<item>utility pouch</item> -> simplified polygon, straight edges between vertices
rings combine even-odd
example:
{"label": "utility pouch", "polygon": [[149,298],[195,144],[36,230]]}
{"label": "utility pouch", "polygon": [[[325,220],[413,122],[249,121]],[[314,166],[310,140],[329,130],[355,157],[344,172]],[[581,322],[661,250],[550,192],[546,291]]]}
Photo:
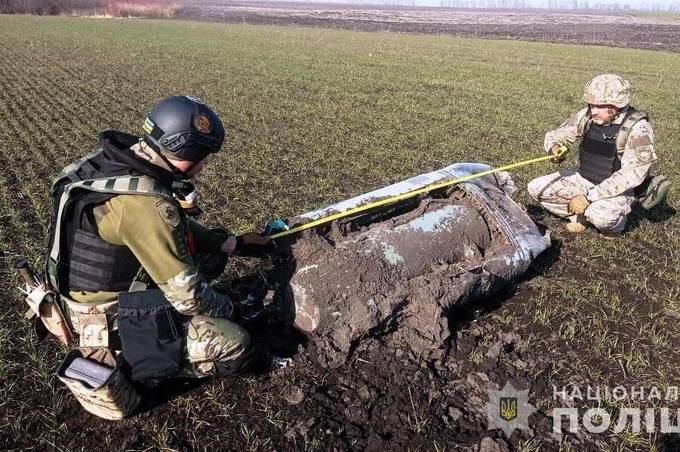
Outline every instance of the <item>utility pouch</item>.
{"label": "utility pouch", "polygon": [[184,335],[182,331],[182,317],[165,298],[161,290],[156,289],[144,291],[121,293],[119,297],[118,312],[118,326],[124,358],[131,368],[131,379],[137,380],[161,378],[175,375],[181,370],[183,359]]}
{"label": "utility pouch", "polygon": [[120,369],[120,365],[111,351],[104,349],[75,349],[70,352],[58,369],[57,376],[71,391],[85,410],[104,419],[115,420],[121,419],[129,415],[136,409],[140,402],[140,397]]}
{"label": "utility pouch", "polygon": [[109,334],[106,314],[100,313],[102,314],[78,314],[80,347],[109,347]]}

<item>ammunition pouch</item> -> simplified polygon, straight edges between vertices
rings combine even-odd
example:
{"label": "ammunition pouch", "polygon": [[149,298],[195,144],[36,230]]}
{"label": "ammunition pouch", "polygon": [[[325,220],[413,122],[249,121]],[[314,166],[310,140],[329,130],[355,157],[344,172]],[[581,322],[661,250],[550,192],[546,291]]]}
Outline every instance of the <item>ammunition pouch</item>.
{"label": "ammunition pouch", "polygon": [[105,348],[109,346],[109,329],[106,314],[81,314],[78,316],[79,324],[79,333],[80,347],[89,347],[98,348],[103,347]]}
{"label": "ammunition pouch", "polygon": [[115,330],[117,302],[117,300],[107,302],[83,303],[74,301],[62,295],[59,297],[66,303],[69,319],[71,323],[73,331],[77,332],[79,336],[79,346],[87,348],[108,348],[112,346],[111,337],[111,332]]}
{"label": "ammunition pouch", "polygon": [[140,402],[140,397],[120,369],[120,364],[111,351],[103,349],[77,349],[71,351],[58,369],[57,376],[71,391],[85,410],[102,418],[112,420],[121,419],[131,414],[138,406]]}
{"label": "ammunition pouch", "polygon": [[183,365],[184,355],[185,336],[183,332],[183,318],[166,299],[160,289],[123,293],[119,294],[118,314],[118,326],[124,358],[131,368],[131,378],[136,381],[174,376],[180,371]]}

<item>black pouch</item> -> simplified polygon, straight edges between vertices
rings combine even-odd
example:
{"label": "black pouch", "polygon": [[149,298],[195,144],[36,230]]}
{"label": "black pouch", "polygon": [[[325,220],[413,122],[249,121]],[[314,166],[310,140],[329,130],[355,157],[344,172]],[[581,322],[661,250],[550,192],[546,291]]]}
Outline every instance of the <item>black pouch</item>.
{"label": "black pouch", "polygon": [[124,292],[119,295],[118,316],[118,326],[124,359],[131,368],[131,379],[136,380],[169,377],[177,374],[182,367],[183,357],[184,335],[182,331],[182,317],[166,299],[160,289],[134,292]]}

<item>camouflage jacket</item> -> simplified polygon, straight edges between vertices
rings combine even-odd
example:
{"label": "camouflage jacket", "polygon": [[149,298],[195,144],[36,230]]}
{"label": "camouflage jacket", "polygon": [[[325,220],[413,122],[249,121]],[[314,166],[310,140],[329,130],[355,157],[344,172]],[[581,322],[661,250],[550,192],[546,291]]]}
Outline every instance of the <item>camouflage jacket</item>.
{"label": "camouflage jacket", "polygon": [[[228,296],[214,290],[200,273],[193,253],[214,253],[219,251],[226,235],[207,228],[187,216],[176,200],[133,194],[119,194],[93,209],[93,215],[99,236],[105,241],[115,245],[123,245],[129,248],[151,279],[157,284],[171,304],[182,314],[229,318],[233,315],[233,305]],[[117,292],[89,292],[70,290],[69,297],[78,302],[103,302],[117,299]],[[133,145],[132,150],[140,156],[143,150]]]}
{"label": "camouflage jacket", "polygon": [[[621,169],[615,172],[607,179],[589,190],[587,197],[591,202],[621,195],[641,184],[648,175],[651,165],[657,158],[654,143],[654,133],[651,125],[648,121],[643,119],[636,123],[629,132],[623,151],[618,153],[621,160]],[[547,153],[555,145],[566,145],[571,147],[583,138],[583,133],[579,127],[583,119],[588,113],[588,109],[584,108],[570,116],[561,126],[545,134],[544,147]],[[614,120],[613,124],[622,124],[628,108],[622,110]]]}

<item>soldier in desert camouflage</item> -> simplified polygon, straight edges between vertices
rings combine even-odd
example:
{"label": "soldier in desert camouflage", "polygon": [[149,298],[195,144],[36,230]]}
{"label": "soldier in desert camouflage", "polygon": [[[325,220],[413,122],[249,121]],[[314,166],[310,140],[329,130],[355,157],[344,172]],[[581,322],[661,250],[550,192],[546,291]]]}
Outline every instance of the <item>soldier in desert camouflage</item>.
{"label": "soldier in desert camouflage", "polygon": [[545,151],[555,155],[555,163],[561,163],[566,156],[559,150],[579,145],[579,171],[561,171],[533,179],[528,185],[528,193],[547,210],[558,216],[569,219],[566,230],[573,233],[583,233],[589,223],[595,226],[603,238],[614,238],[620,235],[626,226],[627,217],[636,198],[636,189],[644,188],[641,203],[645,208],[650,208],[662,201],[669,187],[669,180],[662,176],[650,176],[650,167],[657,158],[654,133],[646,113],[631,106],[631,91],[629,82],[618,75],[602,74],[587,83],[584,90],[584,99],[588,106],[574,114],[558,128],[547,133],[544,142]]}
{"label": "soldier in desert camouflage", "polygon": [[[227,256],[245,248],[267,245],[267,239],[253,233],[236,237],[224,231],[206,228],[193,219],[186,208],[191,205],[193,186],[187,181],[200,173],[211,154],[219,151],[226,133],[219,118],[209,107],[198,100],[187,96],[172,96],[161,101],[149,114],[144,125],[143,138],[113,130],[101,133],[101,150],[65,168],[53,184],[52,192],[55,202],[55,213],[51,230],[47,274],[53,288],[58,291],[68,321],[84,347],[108,347],[108,333],[115,330],[119,296],[126,293],[143,294],[156,287],[171,307],[171,320],[154,318],[152,327],[159,325],[159,338],[148,337],[151,349],[171,340],[179,340],[183,349],[179,371],[163,369],[139,374],[158,376],[191,376],[228,375],[239,371],[251,361],[251,336],[238,324],[239,304],[207,283],[223,271]],[[157,306],[142,313],[153,313]],[[144,344],[144,336],[135,345]],[[151,357],[146,364],[155,364]]]}

